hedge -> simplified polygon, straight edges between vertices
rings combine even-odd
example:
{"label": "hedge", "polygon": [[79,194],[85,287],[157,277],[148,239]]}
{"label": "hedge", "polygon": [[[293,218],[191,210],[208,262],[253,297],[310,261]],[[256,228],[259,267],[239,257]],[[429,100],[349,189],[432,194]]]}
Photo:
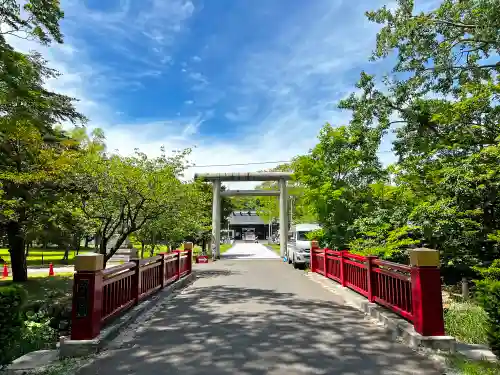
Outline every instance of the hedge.
{"label": "hedge", "polygon": [[2,346],[0,352],[0,366],[8,364],[18,352],[19,339],[22,335],[24,327],[24,324],[22,316],[22,309],[27,297],[26,292],[21,287],[14,285],[10,285],[8,286],[0,287],[0,342]]}
{"label": "hedge", "polygon": [[484,279],[476,282],[478,298],[481,304],[488,316],[488,342],[493,353],[500,358],[500,259],[496,259],[488,268],[483,268],[475,267],[475,270],[479,272]]}

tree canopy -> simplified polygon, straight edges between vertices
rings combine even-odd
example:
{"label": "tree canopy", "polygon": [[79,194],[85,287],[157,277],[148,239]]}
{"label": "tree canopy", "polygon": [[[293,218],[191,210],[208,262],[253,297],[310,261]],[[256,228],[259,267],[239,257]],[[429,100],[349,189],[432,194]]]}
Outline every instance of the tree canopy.
{"label": "tree canopy", "polygon": [[[380,77],[363,70],[350,96],[339,102],[339,108],[351,112],[351,120],[345,124],[326,123],[319,133],[317,144],[307,153],[273,169],[295,173],[288,189],[293,198],[293,223],[316,222],[322,224],[321,241],[328,246],[403,261],[409,246],[427,246],[440,250],[444,269],[449,268],[461,274],[499,258],[500,224],[500,166],[500,81],[500,9],[494,0],[444,0],[434,9],[417,10],[412,0],[398,0],[396,5],[366,12],[367,19],[380,25],[371,59],[395,63]],[[130,157],[107,152],[105,134],[98,128],[91,133],[84,127],[87,119],[75,109],[75,99],[48,90],[43,83],[59,76],[39,54],[17,52],[9,43],[10,38],[27,38],[44,45],[64,42],[59,24],[64,15],[57,1],[28,0],[22,7],[14,0],[7,0],[1,4],[0,64],[0,222],[9,247],[15,281],[26,281],[26,250],[32,242],[50,242],[66,248],[79,246],[81,238],[95,238],[98,250],[109,259],[128,235],[133,236],[152,252],[159,243],[172,247],[187,239],[206,242],[210,237],[212,191],[209,183],[184,179],[189,150],[174,151],[162,150],[160,157],[150,158],[139,150]],[[268,220],[279,217],[276,197],[223,198],[223,222],[233,209],[254,210]],[[385,166],[380,159],[380,146],[390,140],[397,161]],[[264,182],[258,189],[278,189],[274,182]],[[110,245],[110,237],[119,238]]]}
{"label": "tree canopy", "polygon": [[[339,107],[352,112],[351,122],[344,126],[326,125],[319,134],[318,143],[310,153],[296,158],[293,165],[297,178],[305,187],[305,194],[325,229],[325,240],[330,246],[399,259],[408,246],[427,246],[441,250],[443,264],[465,272],[470,266],[499,257],[499,186],[498,153],[500,130],[499,111],[500,35],[499,10],[494,1],[443,1],[438,8],[424,12],[415,12],[413,0],[399,0],[396,8],[383,7],[366,13],[368,19],[381,25],[372,59],[384,59],[396,55],[396,64],[381,79],[362,71],[354,93],[339,103]],[[393,149],[398,160],[392,165],[382,167],[377,152],[388,131],[394,134]]]}

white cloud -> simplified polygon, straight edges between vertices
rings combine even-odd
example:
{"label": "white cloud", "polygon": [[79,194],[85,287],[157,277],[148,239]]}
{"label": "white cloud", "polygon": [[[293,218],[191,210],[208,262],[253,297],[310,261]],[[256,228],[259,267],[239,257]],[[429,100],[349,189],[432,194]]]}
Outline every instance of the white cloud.
{"label": "white cloud", "polygon": [[[113,13],[103,13],[88,9],[81,1],[67,0],[62,5],[69,19],[62,27],[67,36],[65,45],[43,48],[18,40],[11,40],[17,48],[39,50],[62,75],[58,80],[47,83],[51,89],[79,98],[78,109],[91,119],[90,127],[104,128],[109,149],[128,155],[136,148],[153,156],[159,154],[161,145],[171,149],[193,147],[191,159],[197,165],[257,163],[272,160],[289,160],[295,155],[307,152],[315,143],[318,130],[327,120],[336,125],[349,121],[349,113],[335,111],[335,102],[353,89],[354,79],[347,73],[366,62],[374,43],[374,26],[364,21],[363,9],[377,5],[344,4],[340,1],[325,0],[312,2],[280,28],[270,48],[243,50],[232,66],[234,86],[229,92],[212,89],[208,77],[199,72],[193,72],[185,62],[180,64],[186,77],[194,82],[192,89],[198,91],[199,97],[183,102],[194,108],[194,104],[209,107],[226,97],[234,99],[234,109],[223,112],[227,119],[236,122],[248,122],[248,126],[235,131],[236,137],[231,141],[199,134],[200,127],[212,114],[207,110],[194,116],[169,118],[162,121],[147,121],[123,123],[115,116],[124,110],[108,101],[110,88],[133,90],[141,85],[141,77],[161,75],[173,60],[170,48],[196,10],[191,0],[149,0],[143,10],[134,14],[131,1],[123,1],[120,9]],[[124,68],[99,64],[88,53],[87,46],[76,36],[88,31],[109,39],[109,47],[137,66],[144,68],[140,73],[128,71]],[[195,172],[237,172],[263,170],[274,165],[240,166],[189,169],[187,177],[192,177]],[[349,9],[357,16],[353,19],[342,19],[342,10]],[[191,60],[199,65],[202,59],[195,54]],[[263,98],[263,103],[257,105],[256,98]],[[146,47],[150,54],[140,53]]]}
{"label": "white cloud", "polygon": [[190,88],[194,91],[200,91],[206,88],[209,84],[207,77],[205,77],[202,73],[196,72],[192,72],[188,74],[188,78],[195,82],[195,84]]}
{"label": "white cloud", "polygon": [[247,106],[240,106],[238,107],[233,111],[225,113],[225,117],[229,120],[235,122],[242,122],[250,120],[255,114],[257,111],[257,106],[251,104]]}

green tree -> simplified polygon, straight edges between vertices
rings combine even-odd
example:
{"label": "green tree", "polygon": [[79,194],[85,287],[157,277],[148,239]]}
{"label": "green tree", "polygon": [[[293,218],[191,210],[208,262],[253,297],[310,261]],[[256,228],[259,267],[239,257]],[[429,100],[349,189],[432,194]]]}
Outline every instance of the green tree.
{"label": "green tree", "polygon": [[49,91],[42,86],[47,78],[55,78],[59,73],[46,67],[46,63],[39,54],[26,55],[15,51],[8,43],[6,37],[30,38],[44,44],[48,44],[53,40],[60,43],[62,39],[58,24],[63,15],[58,1],[31,0],[25,3],[23,13],[15,0],[6,0],[0,6],[0,20],[3,26],[0,35],[0,108],[2,112],[0,119],[0,219],[7,233],[11,257],[14,282],[27,280],[25,249],[26,236],[41,213],[46,212],[57,199],[57,193],[64,189],[63,176],[72,164],[78,152],[78,144],[66,134],[53,126],[63,122],[83,123],[86,119],[75,110],[72,98]]}
{"label": "green tree", "polygon": [[[316,214],[313,206],[308,203],[305,197],[305,188],[298,179],[292,176],[292,178],[287,184],[287,191],[290,198],[288,206],[289,213],[291,211],[292,224],[309,222],[316,222],[317,220]],[[259,197],[259,205],[257,208],[257,214],[266,221],[268,221],[279,218],[279,197],[263,197]],[[272,190],[279,191],[279,186],[277,181],[266,181],[256,187],[256,189],[263,190]],[[269,172],[294,172],[292,163],[278,165],[278,166],[269,170]]]}
{"label": "green tree", "polygon": [[2,193],[0,203],[0,218],[6,229],[11,257],[14,281],[25,281],[27,278],[25,252],[25,241],[28,230],[34,227],[37,221],[57,204],[58,194],[67,188],[65,177],[78,157],[77,145],[63,133],[54,132],[50,135],[52,139],[49,143],[40,132],[30,124],[18,123],[17,128],[2,132],[2,140],[0,144],[0,181]]}
{"label": "green tree", "polygon": [[394,207],[387,211],[381,211],[379,206],[369,217],[359,216],[354,229],[362,236],[352,246],[374,248],[381,246],[384,251],[408,242],[416,242],[441,250],[443,263],[457,268],[466,268],[478,262],[498,257],[498,243],[496,235],[499,224],[496,213],[500,209],[498,198],[498,141],[499,137],[498,76],[500,69],[498,54],[500,50],[498,7],[497,1],[443,1],[438,8],[424,12],[415,13],[413,1],[400,0],[397,7],[390,10],[386,7],[366,14],[369,19],[382,25],[373,59],[385,58],[394,52],[396,56],[396,63],[393,70],[378,83],[374,77],[363,72],[357,86],[359,92],[340,102],[340,107],[353,111],[353,119],[367,125],[376,124],[384,133],[392,129],[395,133],[394,150],[399,159],[392,170],[392,182],[397,185],[397,191],[406,194],[405,201],[395,200],[402,211]]}
{"label": "green tree", "polygon": [[404,102],[410,97],[418,97],[429,92],[434,92],[446,95],[453,94],[464,85],[493,79],[500,70],[499,52],[500,38],[498,31],[500,27],[500,12],[497,0],[443,0],[438,8],[425,12],[415,12],[413,0],[397,0],[397,6],[391,10],[386,6],[376,11],[366,12],[368,19],[384,26],[377,35],[377,44],[373,56],[374,60],[387,57],[392,51],[397,51],[397,60],[393,73],[410,73],[409,78],[393,81],[391,85],[392,91],[398,102]]}
{"label": "green tree", "polygon": [[327,123],[319,133],[319,142],[308,155],[297,157],[294,161],[294,167],[297,178],[306,188],[305,195],[306,201],[313,206],[325,231],[325,239],[333,247],[344,248],[353,237],[352,224],[366,209],[364,203],[369,197],[369,186],[384,175],[382,168],[376,154],[380,139],[380,130],[376,128],[369,128],[355,120],[348,126],[343,126],[336,128]]}
{"label": "green tree", "polygon": [[160,242],[168,245],[171,250],[179,246],[182,242],[191,239],[197,240],[202,233],[209,232],[211,221],[211,210],[203,210],[207,207],[211,207],[211,194],[206,194],[206,184],[198,181],[183,185],[183,197],[179,202],[177,210],[165,210],[159,215],[144,225],[137,233],[143,247],[147,246],[152,255],[156,247]]}
{"label": "green tree", "polygon": [[[110,259],[129,235],[141,229],[146,224],[163,215],[170,214],[172,220],[182,214],[183,202],[186,198],[186,183],[182,183],[179,179],[186,165],[185,158],[189,150],[183,151],[167,157],[163,149],[162,156],[150,159],[144,154],[137,151],[135,155],[130,157],[122,157],[117,155],[107,156],[91,153],[82,158],[81,162],[75,170],[74,178],[79,189],[84,192],[82,196],[82,210],[88,218],[94,220],[98,223],[99,245],[99,252],[105,255],[105,261]],[[117,234],[117,241],[108,249],[109,240]]]}
{"label": "green tree", "polygon": [[[193,235],[192,239],[195,243],[199,243],[205,251],[207,243],[211,240],[212,222],[212,201],[213,197],[212,184],[198,180],[197,187],[199,192],[203,198],[202,200],[202,204],[195,208],[199,215],[198,219],[200,224],[198,232]],[[227,225],[229,218],[233,211],[239,209],[234,197],[221,197],[221,226],[223,229]],[[221,191],[227,190],[227,186],[221,185]]]}

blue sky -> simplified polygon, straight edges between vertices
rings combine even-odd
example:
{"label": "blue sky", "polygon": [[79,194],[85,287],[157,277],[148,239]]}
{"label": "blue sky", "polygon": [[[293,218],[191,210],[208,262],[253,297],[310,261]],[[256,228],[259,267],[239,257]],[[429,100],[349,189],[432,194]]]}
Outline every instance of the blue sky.
{"label": "blue sky", "polygon": [[[58,80],[47,83],[50,88],[79,98],[78,108],[91,119],[88,127],[101,127],[106,132],[108,148],[127,155],[136,147],[153,156],[158,154],[161,144],[169,150],[195,146],[190,160],[199,165],[287,160],[295,155],[306,152],[315,144],[317,132],[326,121],[339,126],[348,122],[350,114],[336,109],[336,102],[353,91],[360,70],[379,74],[390,69],[390,62],[369,63],[368,58],[375,44],[377,26],[365,20],[364,11],[379,8],[385,1],[375,0],[350,1],[334,0],[61,0],[66,16],[61,26],[65,37],[65,45],[42,48],[22,40],[11,41],[18,49],[38,49],[62,75]],[[189,173],[197,171],[218,172],[259,170],[262,166],[193,169]],[[391,161],[391,153],[382,153],[383,161]],[[390,150],[390,143],[381,147]]]}

